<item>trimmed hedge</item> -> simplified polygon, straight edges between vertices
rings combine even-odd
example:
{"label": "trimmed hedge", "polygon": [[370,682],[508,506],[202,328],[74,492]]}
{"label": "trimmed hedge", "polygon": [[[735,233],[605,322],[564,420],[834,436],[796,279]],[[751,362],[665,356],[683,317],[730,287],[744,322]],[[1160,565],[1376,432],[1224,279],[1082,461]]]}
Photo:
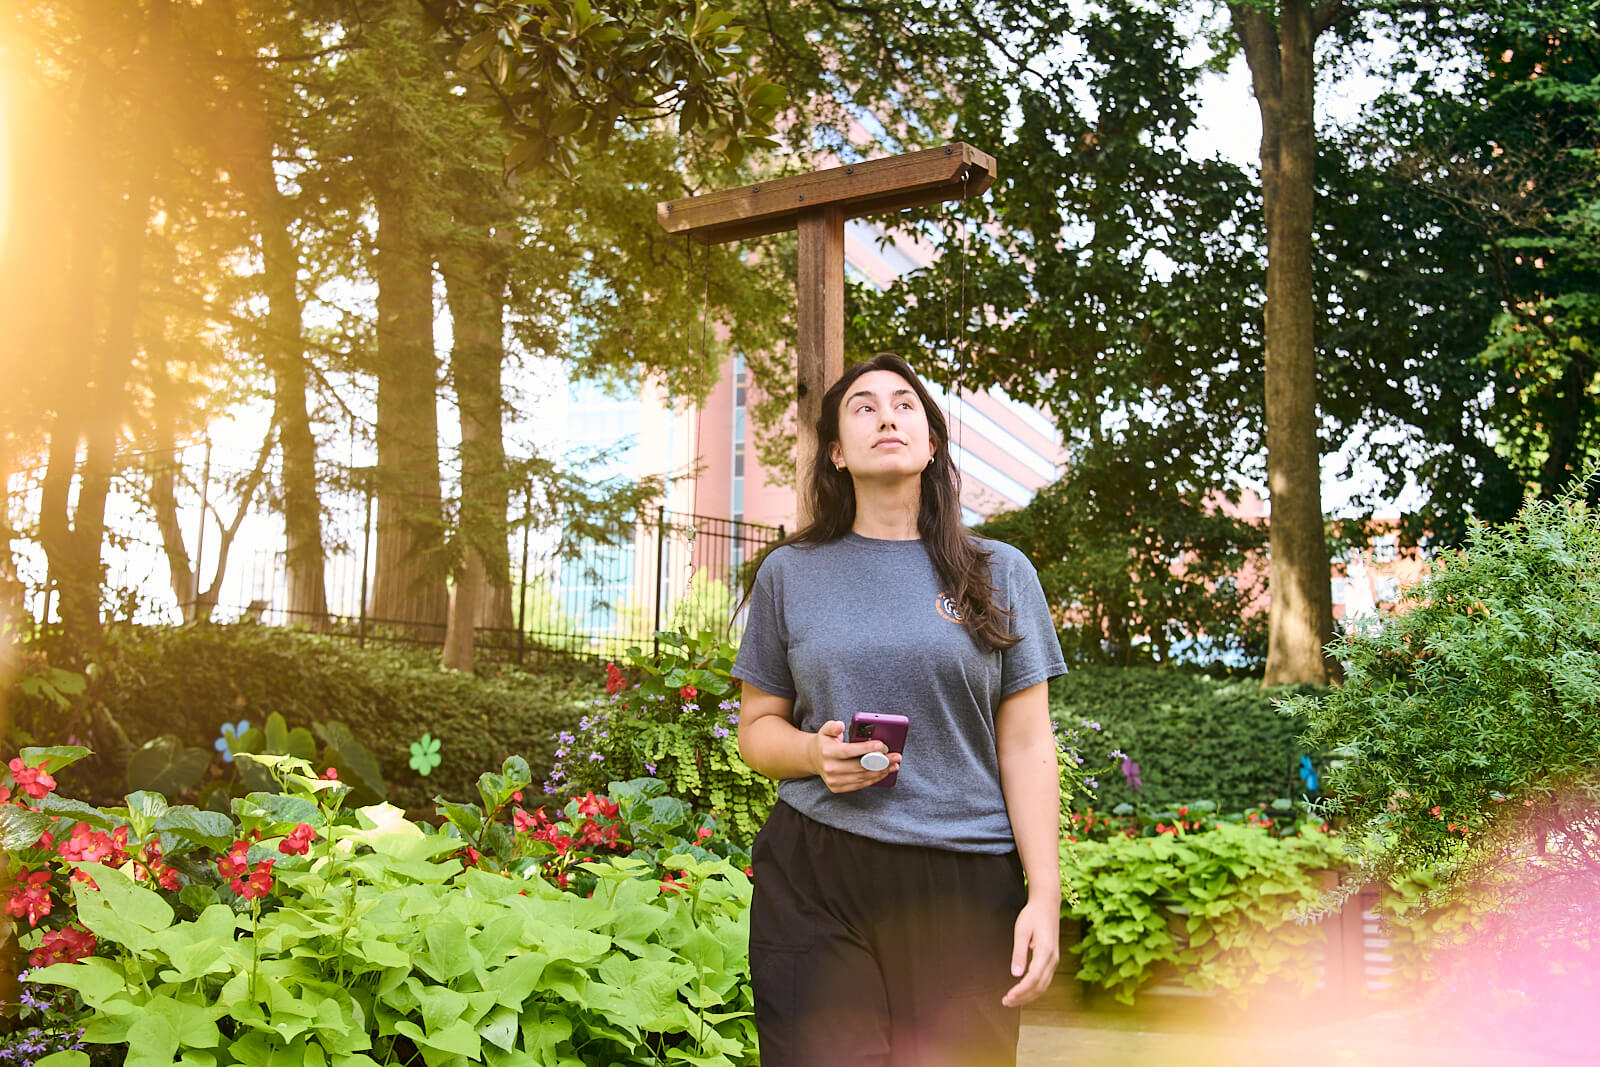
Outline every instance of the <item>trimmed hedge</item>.
{"label": "trimmed hedge", "polygon": [[[604,672],[592,664],[551,658],[538,673],[510,668],[477,676],[444,670],[433,651],[356,646],[353,642],[253,624],[118,629],[108,633],[93,691],[136,745],[164,733],[211,752],[223,724],[245,719],[260,727],[271,712],[281,712],[290,728],[324,720],[341,720],[379,760],[392,804],[431,810],[434,795],[457,799],[475,798],[477,777],[513,754],[527,759],[537,782],[544,781],[553,758],[552,734],[572,726],[603,690]],[[16,722],[40,743],[58,743],[74,730],[81,735],[88,729],[80,715],[64,714],[39,702]],[[443,762],[424,778],[409,767],[410,745],[426,731],[442,741]],[[121,796],[123,782],[81,782],[84,793]]]}
{"label": "trimmed hedge", "polygon": [[[1119,770],[1101,776],[1095,807],[1105,811],[1123,803],[1149,808],[1212,799],[1225,811],[1235,811],[1279,798],[1296,798],[1307,792],[1298,771],[1301,754],[1309,754],[1320,772],[1320,760],[1299,742],[1307,726],[1303,717],[1280,714],[1272,702],[1293,695],[1322,693],[1314,686],[1287,686],[1264,691],[1256,679],[1221,679],[1181,670],[1164,668],[1081,666],[1051,684],[1052,716],[1066,729],[1079,731],[1078,744],[1088,766],[1105,766],[1113,750],[1122,750],[1138,764],[1144,787],[1134,790]],[[1084,721],[1100,723],[1100,731],[1082,727]]]}

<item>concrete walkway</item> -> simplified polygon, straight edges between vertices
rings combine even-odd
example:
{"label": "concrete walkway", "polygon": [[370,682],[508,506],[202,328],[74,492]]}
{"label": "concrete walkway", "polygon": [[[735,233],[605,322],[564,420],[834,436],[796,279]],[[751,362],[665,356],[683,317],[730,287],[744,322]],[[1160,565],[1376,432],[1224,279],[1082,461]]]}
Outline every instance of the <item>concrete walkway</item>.
{"label": "concrete walkway", "polygon": [[1115,1005],[1084,1007],[1073,1002],[1071,983],[1057,982],[1050,994],[1024,1011],[1018,1058],[1019,1067],[1569,1067],[1600,1064],[1600,1049],[1584,1058],[1549,1057],[1516,1050],[1464,1047],[1441,1034],[1433,1041],[1404,1010],[1389,1010],[1331,1021],[1316,1017],[1316,1003],[1277,1004],[1257,1011],[1225,1015],[1203,1000],[1166,1004],[1153,1011],[1138,1012]]}

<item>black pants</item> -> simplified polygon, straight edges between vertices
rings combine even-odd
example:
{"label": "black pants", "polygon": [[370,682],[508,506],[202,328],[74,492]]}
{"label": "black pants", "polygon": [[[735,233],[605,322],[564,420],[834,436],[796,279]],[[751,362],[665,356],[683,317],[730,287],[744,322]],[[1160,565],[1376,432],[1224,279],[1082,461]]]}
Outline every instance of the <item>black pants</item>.
{"label": "black pants", "polygon": [[1002,995],[1016,980],[1010,973],[1014,923],[1026,899],[1018,854],[979,854],[883,843],[821,825],[780,802],[754,843],[750,950],[762,1066],[775,1067],[1012,1067],[1015,1063],[1020,1011],[1002,1006]]}

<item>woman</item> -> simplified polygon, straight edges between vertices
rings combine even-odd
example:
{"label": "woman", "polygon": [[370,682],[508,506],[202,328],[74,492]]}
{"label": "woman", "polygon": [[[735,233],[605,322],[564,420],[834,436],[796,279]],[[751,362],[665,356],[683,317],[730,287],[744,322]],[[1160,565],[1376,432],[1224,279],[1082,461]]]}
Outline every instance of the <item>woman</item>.
{"label": "woman", "polygon": [[[960,521],[959,476],[949,455],[947,425],[912,369],[896,355],[882,354],[850,368],[823,399],[809,489],[812,521],[764,557],[750,590],[747,626],[733,674],[743,682],[739,745],[749,766],[779,781],[779,803],[755,842],[750,947],[762,1067],[835,1067],[852,1064],[906,1067],[987,1067],[1014,1064],[1020,1007],[1046,990],[1057,964],[1060,903],[1058,768],[1045,691],[1048,679],[1066,670],[1035,571],[1015,548],[969,535]],[[905,746],[881,771],[864,769],[862,756],[887,749],[881,741],[848,742],[845,725],[856,712],[894,712],[911,720]],[[893,787],[868,788],[894,773]]]}

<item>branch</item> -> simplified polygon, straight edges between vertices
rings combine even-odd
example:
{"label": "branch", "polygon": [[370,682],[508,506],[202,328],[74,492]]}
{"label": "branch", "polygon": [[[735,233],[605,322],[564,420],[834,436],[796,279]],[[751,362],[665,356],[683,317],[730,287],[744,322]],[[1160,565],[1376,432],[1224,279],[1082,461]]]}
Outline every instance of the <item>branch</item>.
{"label": "branch", "polygon": [[1248,4],[1231,1],[1228,5],[1236,35],[1240,41],[1252,76],[1252,90],[1264,111],[1269,108],[1275,109],[1281,92],[1281,69],[1278,38],[1275,26],[1264,12]]}
{"label": "branch", "polygon": [[1312,39],[1314,40],[1324,32],[1337,24],[1348,20],[1355,15],[1354,9],[1347,7],[1344,0],[1320,0],[1312,12]]}
{"label": "branch", "polygon": [[[254,466],[241,488],[239,504],[232,521],[222,530],[216,570],[209,588],[201,599],[208,607],[215,606],[225,574],[233,543],[264,477],[267,465],[277,438],[275,421],[269,426],[265,435]],[[221,516],[212,505],[212,510],[221,528]],[[198,588],[199,575],[195,574],[195,581]]]}
{"label": "branch", "polygon": [[306,62],[334,54],[353,51],[362,46],[359,42],[347,42],[308,52],[291,54],[277,54],[257,56],[239,56],[221,55],[216,58],[219,62],[237,64],[269,64]]}

